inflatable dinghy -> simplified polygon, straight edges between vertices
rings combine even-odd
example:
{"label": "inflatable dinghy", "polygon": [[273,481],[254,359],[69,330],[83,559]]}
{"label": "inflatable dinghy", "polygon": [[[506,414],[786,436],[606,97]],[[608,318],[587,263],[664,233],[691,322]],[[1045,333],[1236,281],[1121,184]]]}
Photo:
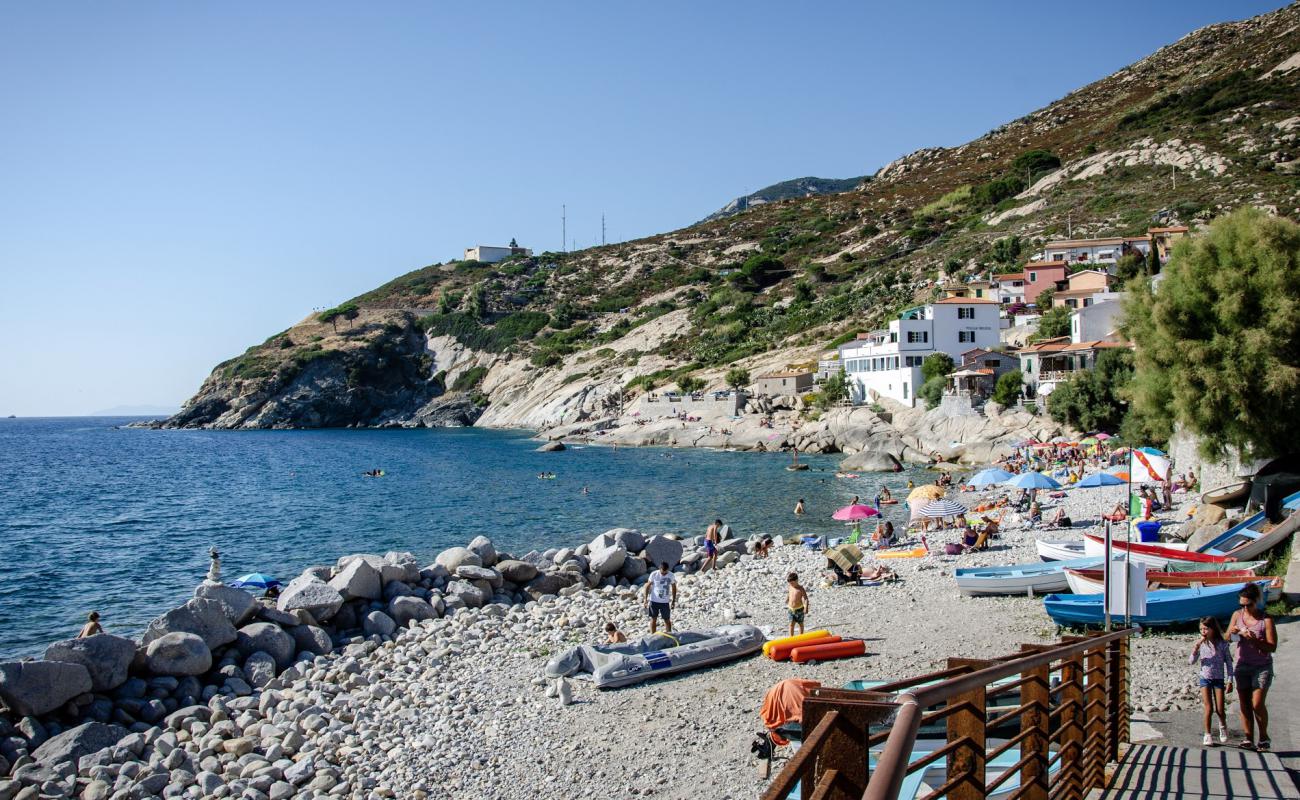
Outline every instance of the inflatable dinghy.
{"label": "inflatable dinghy", "polygon": [[546,666],[545,673],[548,678],[568,677],[585,673],[590,675],[597,688],[616,688],[641,682],[649,678],[686,671],[734,659],[760,651],[766,638],[757,627],[746,625],[727,625],[703,631],[686,631],[671,635],[659,633],[626,643],[599,646],[583,645],[569,649],[553,658]]}

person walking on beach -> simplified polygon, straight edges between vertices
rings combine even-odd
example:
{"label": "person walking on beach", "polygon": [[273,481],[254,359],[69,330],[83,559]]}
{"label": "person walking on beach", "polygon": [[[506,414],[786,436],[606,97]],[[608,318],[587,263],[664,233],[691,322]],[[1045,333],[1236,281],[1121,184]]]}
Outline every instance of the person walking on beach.
{"label": "person walking on beach", "polygon": [[706,558],[701,570],[710,570],[716,568],[717,550],[717,546],[720,542],[720,532],[722,525],[721,519],[716,519],[706,530],[704,541],[704,546]]}
{"label": "person walking on beach", "polygon": [[804,587],[799,583],[797,572],[790,572],[787,577],[787,605],[789,617],[789,635],[794,636],[796,624],[801,635],[805,632],[805,617],[810,609],[810,605],[808,595]]}
{"label": "person walking on beach", "polygon": [[805,513],[805,502],[803,498],[799,498],[794,508],[794,514],[797,516],[803,516]]}
{"label": "person walking on beach", "polygon": [[668,562],[661,562],[659,570],[651,573],[645,587],[643,605],[649,612],[651,634],[656,634],[659,617],[663,619],[666,633],[672,633],[671,612],[677,601],[677,581],[675,575],[669,571]]}
{"label": "person walking on beach", "polygon": [[1267,613],[1259,608],[1261,592],[1257,583],[1246,583],[1239,594],[1240,609],[1233,614],[1228,631],[1228,637],[1239,636],[1235,672],[1240,714],[1244,735],[1239,747],[1267,752],[1271,747],[1268,731],[1269,718],[1266,703],[1267,694],[1273,678],[1273,654],[1277,645],[1275,623]]}
{"label": "person walking on beach", "polygon": [[1200,637],[1194,645],[1188,657],[1188,664],[1199,664],[1199,682],[1203,705],[1203,745],[1212,747],[1211,718],[1217,715],[1219,722],[1218,730],[1220,743],[1227,743],[1225,692],[1231,692],[1234,674],[1229,645],[1225,639],[1219,623],[1215,617],[1209,616],[1200,619]]}
{"label": "person walking on beach", "polygon": [[91,611],[87,617],[87,621],[76,638],[87,638],[104,632],[100,620],[100,614],[96,611]]}

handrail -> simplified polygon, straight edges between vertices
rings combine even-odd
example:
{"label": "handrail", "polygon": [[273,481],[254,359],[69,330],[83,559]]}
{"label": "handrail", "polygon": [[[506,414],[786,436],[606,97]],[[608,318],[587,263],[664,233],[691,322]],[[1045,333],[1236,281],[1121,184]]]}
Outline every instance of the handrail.
{"label": "handrail", "polygon": [[[840,800],[895,800],[908,773],[929,769],[947,755],[947,778],[933,795],[946,794],[954,800],[984,797],[1019,772],[1024,783],[1013,796],[1041,800],[1056,796],[1080,797],[1101,783],[1105,763],[1117,758],[1119,744],[1128,739],[1127,642],[1135,627],[1086,637],[1072,637],[1054,645],[1024,645],[1018,653],[992,660],[950,659],[948,668],[918,677],[898,680],[866,692],[838,689],[814,689],[805,702],[805,723],[814,725],[804,744],[769,785],[764,800],[783,800],[800,779],[818,778],[804,783],[803,796]],[[921,727],[943,720],[947,726],[946,744],[909,763]],[[985,775],[985,765],[1019,745],[1023,751],[1016,764],[994,776]],[[1021,702],[990,717],[987,699],[1018,690]],[[1021,730],[990,747],[986,742],[987,731],[1013,723],[1019,717]],[[884,742],[870,773],[863,771],[873,745]],[[989,691],[990,684],[1015,676],[1017,680]],[[883,712],[893,716],[887,729],[879,730]],[[809,703],[816,707],[815,725],[808,715]],[[836,709],[853,713],[847,718]]]}

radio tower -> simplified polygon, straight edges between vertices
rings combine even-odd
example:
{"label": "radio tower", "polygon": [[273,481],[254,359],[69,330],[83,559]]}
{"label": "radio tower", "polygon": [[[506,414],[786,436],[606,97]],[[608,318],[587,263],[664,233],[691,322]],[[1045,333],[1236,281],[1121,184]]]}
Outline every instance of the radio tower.
{"label": "radio tower", "polygon": [[606,243],[606,234],[605,215],[602,211],[602,223],[601,244],[603,247]]}
{"label": "radio tower", "polygon": [[562,204],[562,252],[567,252],[567,206]]}

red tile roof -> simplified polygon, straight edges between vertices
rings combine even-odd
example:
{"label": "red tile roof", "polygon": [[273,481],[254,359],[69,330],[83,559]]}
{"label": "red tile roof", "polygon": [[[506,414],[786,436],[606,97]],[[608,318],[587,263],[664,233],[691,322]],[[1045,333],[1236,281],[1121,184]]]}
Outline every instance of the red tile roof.
{"label": "red tile roof", "polygon": [[952,297],[934,301],[934,304],[958,304],[962,305],[981,304],[989,304],[998,305],[997,301],[985,298],[962,298]]}

